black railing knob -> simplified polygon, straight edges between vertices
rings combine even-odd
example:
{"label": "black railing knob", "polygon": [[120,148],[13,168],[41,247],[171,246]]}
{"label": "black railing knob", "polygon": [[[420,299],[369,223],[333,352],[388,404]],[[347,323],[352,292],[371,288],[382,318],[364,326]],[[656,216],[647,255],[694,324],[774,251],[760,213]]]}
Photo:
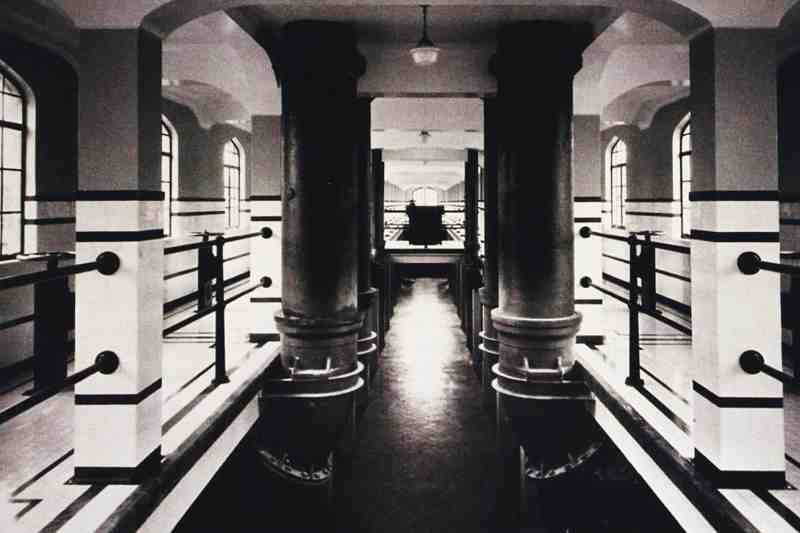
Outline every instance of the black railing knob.
{"label": "black railing knob", "polygon": [[579,235],[583,238],[587,238],[591,236],[592,232],[591,228],[587,226],[582,226],[579,231]]}
{"label": "black railing knob", "polygon": [[263,239],[268,239],[272,237],[273,236],[273,232],[271,228],[267,227],[263,227],[261,230],[261,235]]}
{"label": "black railing knob", "polygon": [[120,267],[121,263],[119,256],[112,252],[106,251],[108,252],[103,252],[97,256],[96,260],[98,272],[104,275],[111,275],[117,272]]}
{"label": "black railing knob", "polygon": [[119,366],[119,358],[113,351],[103,351],[98,354],[95,359],[95,364],[97,367],[99,372],[106,375],[114,373]]}
{"label": "black railing knob", "polygon": [[758,352],[754,350],[747,350],[740,355],[739,364],[744,371],[749,374],[757,374],[762,371],[765,365],[764,357]]}
{"label": "black railing knob", "polygon": [[260,284],[262,288],[267,288],[271,287],[273,282],[271,278],[267,276],[265,276],[260,279]]}
{"label": "black railing knob", "polygon": [[585,276],[581,278],[579,284],[580,282],[581,287],[586,288],[588,288],[592,286],[592,280],[589,276]]}
{"label": "black railing knob", "polygon": [[737,262],[738,267],[741,272],[746,275],[752,275],[758,273],[760,269],[761,259],[759,255],[754,252],[744,252],[738,257]]}

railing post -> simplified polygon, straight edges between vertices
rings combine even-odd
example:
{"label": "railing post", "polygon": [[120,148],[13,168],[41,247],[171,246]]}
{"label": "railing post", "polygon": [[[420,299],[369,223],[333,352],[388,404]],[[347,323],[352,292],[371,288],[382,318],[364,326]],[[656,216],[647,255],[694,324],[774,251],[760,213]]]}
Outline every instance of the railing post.
{"label": "railing post", "polygon": [[[212,289],[212,281],[213,277],[212,268],[214,259],[209,246],[205,246],[198,248],[198,311],[201,311],[211,305],[213,292]],[[204,231],[202,235],[202,242],[208,242],[209,238],[209,231]]]}
{"label": "railing post", "polygon": [[639,257],[637,254],[637,238],[635,234],[631,234],[628,239],[629,245],[629,300],[628,304],[629,316],[629,374],[625,381],[626,384],[634,387],[644,385],[640,375],[640,355],[639,332],[638,301],[638,269]]}
{"label": "railing post", "polygon": [[225,314],[224,293],[225,288],[224,283],[224,236],[220,235],[215,239],[216,257],[216,275],[217,279],[216,288],[215,333],[215,376],[212,382],[217,385],[230,382],[226,372],[225,331]]}
{"label": "railing post", "polygon": [[[74,307],[70,304],[68,278],[64,277],[40,283],[33,286],[34,298],[34,313],[35,317],[33,351],[33,388],[25,394],[33,394],[40,390],[62,382],[67,375],[68,316],[74,315]],[[51,272],[58,268],[59,254],[53,253],[46,256],[46,270]]]}
{"label": "railing post", "polygon": [[651,238],[654,233],[650,232],[643,233],[644,241],[641,243],[642,247],[637,267],[642,280],[642,307],[647,310],[652,312],[656,312],[656,283],[655,260],[655,250]]}

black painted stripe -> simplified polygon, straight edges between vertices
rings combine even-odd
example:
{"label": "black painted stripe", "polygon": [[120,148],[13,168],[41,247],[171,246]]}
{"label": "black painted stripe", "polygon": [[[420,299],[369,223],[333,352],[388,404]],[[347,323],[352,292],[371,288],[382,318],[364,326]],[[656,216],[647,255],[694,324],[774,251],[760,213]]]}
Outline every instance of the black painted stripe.
{"label": "black painted stripe", "polygon": [[[198,300],[198,291],[195,291],[188,294],[169,301],[164,303],[163,312],[166,314],[179,307],[186,304]],[[249,270],[225,280],[224,286],[226,287],[248,278],[251,275]]]}
{"label": "black painted stripe", "polygon": [[751,242],[768,243],[775,243],[779,242],[779,232],[720,232],[704,230],[699,230],[693,229],[691,232],[691,239],[712,242],[724,242],[747,243]]}
{"label": "black painted stripe", "polygon": [[602,253],[602,257],[620,262],[627,264],[630,264],[630,261],[626,259],[620,258],[612,255],[606,254],[604,253],[603,255]]}
{"label": "black painted stripe", "polygon": [[641,385],[635,387],[638,392],[683,432],[688,434],[689,430],[689,426],[685,421],[670,409],[659,399],[651,392],[647,390],[645,386]]}
{"label": "black painted stripe", "polygon": [[574,222],[579,223],[600,223],[602,222],[602,218],[598,217],[576,217],[575,219],[574,217]]}
{"label": "black painted stripe", "polygon": [[251,216],[250,219],[255,222],[275,222],[282,221],[282,216]]}
{"label": "black painted stripe", "polygon": [[138,405],[161,388],[163,379],[159,379],[136,394],[75,394],[75,405]]}
{"label": "black painted stripe", "polygon": [[796,530],[800,532],[800,518],[783,503],[767,490],[765,489],[757,489],[752,492],[765,503],[777,514],[782,518]]}
{"label": "black painted stripe", "polygon": [[575,299],[574,301],[575,305],[600,305],[604,302],[603,301],[602,299]]}
{"label": "black painted stripe", "polygon": [[152,230],[128,231],[80,231],[76,232],[76,242],[131,242],[153,240],[164,238],[163,229],[150,229]]}
{"label": "black painted stripe", "polygon": [[687,255],[690,255],[691,251],[691,247],[679,245],[653,241],[653,246],[658,249],[661,249],[666,251],[670,251]]}
{"label": "black painted stripe", "polygon": [[717,190],[709,190],[707,191],[691,191],[689,194],[690,201],[779,201],[779,192],[775,190],[755,190],[751,191]]}
{"label": "black painted stripe", "polygon": [[220,198],[216,197],[181,197],[173,200],[179,202],[225,202],[225,197]]}
{"label": "black painted stripe", "polygon": [[32,315],[28,315],[20,317],[0,323],[0,331],[7,329],[26,323],[34,321],[36,315],[30,314]]}
{"label": "black painted stripe", "polygon": [[24,225],[35,225],[35,226],[52,225],[73,224],[77,221],[75,217],[54,217],[50,218],[24,219]]}
{"label": "black painted stripe", "polygon": [[723,408],[772,408],[770,409],[783,408],[784,402],[783,397],[720,397],[699,383],[695,381],[693,383],[693,390],[706,399],[718,407]]}
{"label": "black painted stripe", "polygon": [[165,275],[163,279],[165,281],[178,277],[191,273],[195,272],[199,269],[196,267],[192,268],[191,268],[179,271]]}
{"label": "black painted stripe", "polygon": [[575,196],[573,200],[574,200],[575,203],[582,203],[601,202],[603,201],[602,197],[598,196]]}
{"label": "black painted stripe", "polygon": [[642,216],[660,217],[667,218],[680,218],[682,214],[670,213],[649,212],[637,211],[626,211],[625,215]]}
{"label": "black painted stripe", "polygon": [[60,457],[56,459],[36,474],[20,485],[12,492],[11,496],[16,496],[20,494],[50,472],[67,459],[74,454],[74,449],[71,449]]}
{"label": "black painted stripe", "polygon": [[670,198],[630,198],[626,199],[626,203],[673,203],[673,202],[677,203],[681,200]]}
{"label": "black painted stripe", "polygon": [[281,201],[281,195],[251,195],[249,198],[250,201]]}
{"label": "black painted stripe", "polygon": [[99,484],[90,486],[65,508],[41,529],[38,533],[55,533],[59,530],[70,520],[74,517],[93,499],[106,487]]}
{"label": "black painted stripe", "polygon": [[710,480],[717,486],[723,488],[736,488],[749,489],[753,490],[757,488],[785,488],[785,471],[743,471],[721,470],[703,454],[699,450],[695,449],[694,465],[697,470]]}
{"label": "black painted stripe", "polygon": [[[691,306],[658,293],[656,295],[656,302],[677,312],[684,315],[691,316]],[[610,274],[603,273],[603,279],[609,282],[628,290],[629,286],[628,282],[620,279]]]}
{"label": "black painted stripe", "polygon": [[164,201],[164,193],[161,191],[147,190],[112,190],[108,191],[98,190],[82,190],[77,192],[76,197],[77,201]]}
{"label": "black painted stripe", "polygon": [[796,225],[800,225],[800,219],[779,218],[779,223],[782,225],[789,225],[793,226]]}
{"label": "black painted stripe", "polygon": [[699,475],[691,463],[680,455],[639,413],[606,382],[602,378],[587,371],[585,381],[591,390],[636,442],[653,460],[670,480],[689,500],[717,531],[759,533],[758,529],[706,479]]}
{"label": "black painted stripe", "polygon": [[227,212],[223,210],[216,210],[214,211],[192,211],[178,212],[172,213],[173,216],[180,217],[198,216],[211,215],[223,215]]}
{"label": "black painted stripe", "polygon": [[76,198],[75,193],[69,192],[63,193],[45,193],[34,195],[26,195],[24,198],[25,201],[32,201],[55,202],[74,202]]}
{"label": "black painted stripe", "polygon": [[94,484],[98,483],[119,484],[139,484],[156,476],[160,470],[161,458],[161,447],[159,444],[137,467],[91,467],[75,466],[74,475],[69,484]]}
{"label": "black painted stripe", "polygon": [[688,277],[677,274],[667,271],[666,271],[656,268],[655,271],[660,274],[674,278],[688,283],[691,283],[691,279]]}

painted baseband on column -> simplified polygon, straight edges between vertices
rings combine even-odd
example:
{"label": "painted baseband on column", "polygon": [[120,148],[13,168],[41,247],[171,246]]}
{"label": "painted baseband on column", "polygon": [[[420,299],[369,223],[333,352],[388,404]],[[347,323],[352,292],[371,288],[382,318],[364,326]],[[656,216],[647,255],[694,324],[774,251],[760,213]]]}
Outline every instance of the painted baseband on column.
{"label": "painted baseband on column", "polygon": [[[785,450],[783,420],[783,389],[781,383],[765,375],[749,375],[739,367],[739,356],[749,349],[763,354],[766,364],[781,368],[779,276],[768,274],[748,276],[738,270],[737,261],[742,252],[752,251],[768,261],[779,262],[778,201],[777,191],[698,191],[691,194],[693,217],[691,260],[692,288],[693,373],[695,466],[718,486],[734,488],[747,487],[781,488],[785,486]],[[748,312],[730,312],[747,305]]]}
{"label": "painted baseband on column", "polygon": [[582,227],[589,227],[593,232],[602,230],[602,201],[601,197],[578,196],[574,198],[575,257],[575,307],[583,317],[580,330],[576,338],[576,343],[599,345],[605,342],[605,332],[603,312],[603,298],[595,291],[582,287],[579,280],[584,276],[588,276],[594,279],[601,279],[602,273],[602,240],[596,237],[584,237],[580,234]]}
{"label": "painted baseband on column", "polygon": [[75,483],[137,483],[157,470],[160,463],[161,425],[163,257],[162,205],[163,197],[161,191],[80,191],[77,204],[77,261],[81,262],[103,251],[112,251],[120,257],[120,269],[112,276],[89,273],[76,277],[76,366],[86,366],[93,355],[108,350],[115,352],[120,360],[119,370],[110,376],[93,376],[76,385],[75,402]]}
{"label": "painted baseband on column", "polygon": [[282,226],[282,207],[280,195],[251,195],[250,200],[250,222],[252,227],[269,227],[273,233],[272,239],[257,239],[252,242],[250,272],[253,283],[265,274],[274,280],[271,288],[259,288],[250,296],[250,302],[254,305],[249,336],[250,342],[264,342],[280,340],[271,315],[280,307],[282,279],[281,252]]}
{"label": "painted baseband on column", "polygon": [[357,357],[360,363],[364,365],[364,376],[365,385],[359,392],[357,400],[359,406],[364,407],[369,402],[372,392],[372,384],[377,368],[378,350],[377,341],[378,337],[376,332],[372,329],[374,325],[372,321],[373,310],[377,302],[378,289],[371,288],[367,291],[358,294],[358,308],[363,322],[357,338]]}
{"label": "painted baseband on column", "polygon": [[495,406],[496,394],[492,386],[492,381],[494,377],[491,369],[498,363],[499,357],[499,345],[495,328],[491,316],[492,310],[497,307],[497,294],[491,292],[484,287],[479,290],[483,318],[483,323],[484,329],[479,332],[480,343],[478,348],[481,354],[481,385],[482,401],[485,406],[491,408]]}

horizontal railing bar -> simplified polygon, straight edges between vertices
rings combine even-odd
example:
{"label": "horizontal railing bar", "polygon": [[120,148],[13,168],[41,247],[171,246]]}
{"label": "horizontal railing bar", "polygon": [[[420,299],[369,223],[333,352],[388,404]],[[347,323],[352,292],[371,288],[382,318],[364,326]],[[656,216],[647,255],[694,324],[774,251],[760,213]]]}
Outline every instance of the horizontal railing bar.
{"label": "horizontal railing bar", "polygon": [[99,255],[95,261],[54,268],[25,274],[0,278],[0,291],[16,288],[63,278],[72,275],[97,270],[106,275],[112,274],[118,270],[120,264],[119,257],[115,254],[111,252],[104,252]]}
{"label": "horizontal railing bar", "polygon": [[262,287],[262,283],[257,283],[243,291],[223,301],[223,304],[226,306],[230,304],[260,287]]}
{"label": "horizontal railing bar", "polygon": [[[688,327],[654,312],[648,310],[637,304],[636,306],[636,310],[648,316],[689,336],[692,336],[692,329]],[[629,299],[617,294],[612,291],[608,290],[593,283],[590,278],[586,277],[581,280],[581,285],[585,287],[591,287],[625,304],[630,307],[631,303]],[[585,280],[589,280],[587,285]]]}
{"label": "horizontal railing bar", "polygon": [[763,373],[785,384],[796,384],[796,378],[769,365],[767,365],[762,354],[754,350],[747,350],[740,355],[739,362],[741,368],[749,374],[754,374]]}
{"label": "horizontal railing bar", "polygon": [[92,365],[69,376],[65,380],[58,384],[43,388],[24,400],[0,412],[0,425],[27,411],[69,387],[99,372],[106,374],[113,373],[119,365],[119,361],[115,353],[106,351],[99,354]]}
{"label": "horizontal railing bar", "polygon": [[217,245],[221,237],[222,243],[228,243],[259,236],[266,238],[270,238],[272,235],[272,230],[268,227],[263,227],[260,231],[239,235],[235,235],[231,237],[225,237],[219,236],[215,239],[211,239],[194,243],[173,246],[164,248],[164,255],[168,255]]}

